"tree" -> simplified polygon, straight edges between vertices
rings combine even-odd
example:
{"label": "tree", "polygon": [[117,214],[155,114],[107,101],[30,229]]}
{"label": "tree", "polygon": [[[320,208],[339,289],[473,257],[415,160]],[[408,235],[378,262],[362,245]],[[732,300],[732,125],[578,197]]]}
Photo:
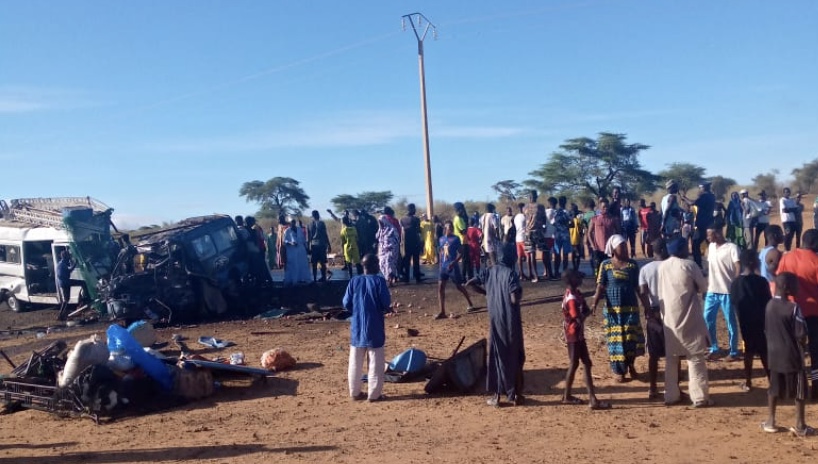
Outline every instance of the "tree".
{"label": "tree", "polygon": [[265,182],[256,180],[244,183],[240,190],[240,196],[245,197],[246,201],[259,203],[260,207],[257,216],[262,218],[269,217],[277,217],[281,214],[288,214],[301,215],[303,210],[308,208],[310,198],[300,186],[300,182],[292,178],[286,177],[275,177]]}
{"label": "tree", "polygon": [[816,178],[818,178],[818,159],[805,163],[802,167],[793,169],[791,174],[792,174],[794,182],[794,189],[803,193],[807,193],[811,192],[815,184]]}
{"label": "tree", "polygon": [[492,185],[491,188],[498,193],[498,198],[500,202],[508,203],[512,203],[522,196],[524,195],[523,185],[518,182],[511,180],[502,180]]}
{"label": "tree", "polygon": [[752,183],[760,190],[765,191],[768,196],[775,198],[779,189],[778,187],[779,183],[777,177],[779,173],[778,169],[774,169],[767,173],[760,173],[751,179]]}
{"label": "tree", "polygon": [[336,211],[353,210],[364,210],[372,213],[383,208],[390,203],[394,196],[391,191],[366,191],[356,195],[344,194],[339,194],[330,200],[335,207]]}
{"label": "tree", "polygon": [[570,198],[587,197],[589,193],[596,197],[609,195],[614,186],[622,186],[623,194],[631,196],[654,192],[658,178],[642,168],[639,159],[640,152],[651,147],[640,143],[626,144],[626,135],[602,132],[595,140],[587,137],[568,139],[560,147],[561,151],[552,153],[547,162],[528,174],[533,178],[523,181],[525,185],[551,195],[564,195]]}
{"label": "tree", "polygon": [[724,200],[727,198],[727,193],[731,187],[732,187],[738,184],[734,179],[721,176],[717,175],[710,178],[709,180],[711,183],[711,192],[715,195],[717,199]]}
{"label": "tree", "polygon": [[662,181],[675,180],[679,188],[679,192],[684,195],[689,190],[704,180],[705,168],[694,164],[681,162],[675,162],[667,165],[666,169],[659,172],[658,174]]}

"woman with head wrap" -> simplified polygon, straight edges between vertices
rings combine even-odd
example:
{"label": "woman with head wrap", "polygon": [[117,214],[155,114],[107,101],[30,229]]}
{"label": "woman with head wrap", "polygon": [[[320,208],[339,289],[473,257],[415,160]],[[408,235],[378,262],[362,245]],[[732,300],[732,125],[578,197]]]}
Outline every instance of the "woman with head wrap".
{"label": "woman with head wrap", "polygon": [[605,315],[606,321],[605,327],[611,368],[618,382],[623,382],[627,373],[634,379],[637,375],[634,365],[635,358],[645,354],[645,340],[639,317],[639,301],[637,296],[639,268],[636,262],[628,258],[626,239],[621,235],[612,235],[607,242],[605,252],[610,258],[601,263],[597,279],[597,287],[593,302],[593,308],[595,312],[604,294],[606,305]]}
{"label": "woman with head wrap", "polygon": [[399,271],[398,265],[400,254],[400,232],[394,225],[387,213],[379,217],[378,222],[379,228],[376,237],[378,245],[378,257],[380,269],[383,275],[391,286],[397,281]]}
{"label": "woman with head wrap", "polygon": [[286,264],[285,268],[284,285],[291,285],[306,284],[312,282],[312,278],[310,275],[305,232],[303,228],[298,226],[295,217],[289,215],[288,219],[289,227],[284,231],[283,238],[285,249]]}

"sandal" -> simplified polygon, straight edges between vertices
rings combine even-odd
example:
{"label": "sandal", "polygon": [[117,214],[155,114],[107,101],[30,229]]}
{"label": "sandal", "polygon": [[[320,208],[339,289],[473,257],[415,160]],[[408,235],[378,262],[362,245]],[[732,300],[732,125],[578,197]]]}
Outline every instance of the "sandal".
{"label": "sandal", "polygon": [[612,409],[612,407],[611,403],[604,401],[598,401],[595,403],[588,406],[592,410],[605,410]]}
{"label": "sandal", "polygon": [[793,435],[797,437],[802,438],[809,436],[815,435],[815,431],[812,427],[806,426],[805,428],[800,430],[795,427],[790,427],[789,430]]}
{"label": "sandal", "polygon": [[747,382],[743,382],[739,385],[739,389],[743,392],[747,393],[751,391],[753,389],[752,388]]}
{"label": "sandal", "polygon": [[648,392],[648,400],[652,401],[660,399],[660,395],[658,391],[654,390]]}
{"label": "sandal", "polygon": [[566,405],[579,405],[584,404],[584,401],[574,396],[570,396],[567,398],[563,398],[561,402],[561,404]]}
{"label": "sandal", "polygon": [[444,313],[438,313],[434,318],[434,320],[439,320],[446,319],[449,317]]}
{"label": "sandal", "polygon": [[780,431],[779,427],[770,425],[768,425],[766,421],[765,421],[761,423],[761,428],[764,432],[769,433],[776,433]]}

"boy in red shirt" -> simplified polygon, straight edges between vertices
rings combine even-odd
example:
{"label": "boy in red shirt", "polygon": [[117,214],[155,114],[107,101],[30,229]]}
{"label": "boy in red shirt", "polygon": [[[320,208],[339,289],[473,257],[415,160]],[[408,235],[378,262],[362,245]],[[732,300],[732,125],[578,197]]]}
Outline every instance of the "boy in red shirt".
{"label": "boy in red shirt", "polygon": [[576,405],[584,403],[580,399],[571,395],[572,384],[580,361],[583,362],[586,387],[589,395],[589,407],[594,410],[611,408],[610,403],[598,400],[595,393],[591,372],[592,365],[584,335],[584,321],[591,312],[584,299],[579,287],[582,281],[580,274],[573,269],[565,270],[563,279],[567,286],[563,299],[562,308],[564,319],[564,333],[568,350],[570,365],[566,376],[564,397],[563,395],[562,404]]}

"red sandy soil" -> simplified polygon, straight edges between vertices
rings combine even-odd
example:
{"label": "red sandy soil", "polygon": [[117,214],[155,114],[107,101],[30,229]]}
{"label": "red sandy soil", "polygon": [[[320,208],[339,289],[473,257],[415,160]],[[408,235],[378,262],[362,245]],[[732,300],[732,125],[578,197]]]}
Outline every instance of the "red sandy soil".
{"label": "red sandy soil", "polygon": [[[249,364],[257,367],[262,351],[281,346],[298,358],[300,368],[274,376],[265,384],[227,383],[208,399],[150,415],[125,417],[97,426],[89,419],[61,418],[43,412],[27,410],[0,417],[0,463],[145,463],[149,462],[200,463],[323,462],[346,463],[389,462],[429,463],[502,462],[639,462],[724,463],[815,462],[818,438],[797,439],[786,433],[766,434],[758,426],[765,418],[766,382],[756,361],[757,388],[748,394],[740,392],[741,363],[710,362],[712,408],[696,410],[647,401],[647,384],[640,381],[616,384],[607,365],[600,315],[589,323],[588,335],[599,397],[613,403],[612,411],[590,411],[587,406],[560,405],[567,359],[566,350],[559,338],[562,320],[558,301],[563,289],[558,283],[525,283],[523,316],[526,341],[525,406],[488,408],[482,388],[470,395],[425,395],[422,382],[385,385],[386,402],[352,402],[347,394],[348,323],[332,321],[308,323],[292,320],[258,320],[205,324],[195,327],[158,330],[159,341],[167,341],[174,332],[194,339],[202,335],[212,335],[238,343],[223,352],[243,351]],[[487,335],[488,319],[486,312],[464,315],[465,302],[451,287],[448,302],[460,318],[436,321],[436,283],[398,286],[392,292],[400,314],[387,320],[387,359],[414,345],[434,357],[447,357],[463,335],[469,345]],[[104,324],[51,333],[39,340],[33,332],[0,336],[0,347],[19,364],[34,350],[62,337],[72,342],[91,333],[104,333]],[[51,320],[55,312],[46,310],[20,315],[0,310],[0,329]],[[793,405],[779,407],[779,425],[788,426],[794,423]],[[807,423],[818,424],[818,407],[808,404]],[[575,387],[575,395],[586,398],[580,372]],[[419,329],[419,337],[407,337],[406,328]],[[636,363],[640,372],[646,372],[646,357]],[[484,306],[484,298],[475,296],[475,303]],[[586,279],[585,290],[591,290],[592,282]]]}

